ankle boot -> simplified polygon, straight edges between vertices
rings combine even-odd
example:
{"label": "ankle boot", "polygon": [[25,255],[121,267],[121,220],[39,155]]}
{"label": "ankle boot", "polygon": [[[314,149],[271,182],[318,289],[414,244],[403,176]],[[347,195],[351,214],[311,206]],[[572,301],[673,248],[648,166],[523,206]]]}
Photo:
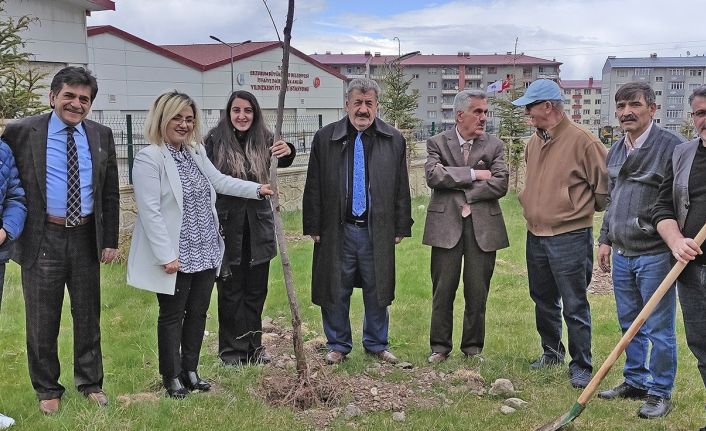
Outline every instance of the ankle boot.
{"label": "ankle boot", "polygon": [[192,391],[197,390],[204,392],[209,391],[211,387],[210,383],[204,380],[199,377],[196,371],[183,371],[181,375],[181,379],[184,384],[188,389]]}
{"label": "ankle boot", "polygon": [[163,385],[166,390],[168,396],[172,398],[180,399],[184,398],[188,395],[190,391],[186,388],[182,382],[178,377],[172,378],[163,377]]}

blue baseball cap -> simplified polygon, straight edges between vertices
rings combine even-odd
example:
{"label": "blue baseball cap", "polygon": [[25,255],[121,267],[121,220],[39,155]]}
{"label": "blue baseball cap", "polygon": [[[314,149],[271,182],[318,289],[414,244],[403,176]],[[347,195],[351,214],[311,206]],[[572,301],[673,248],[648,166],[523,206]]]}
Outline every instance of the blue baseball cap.
{"label": "blue baseball cap", "polygon": [[524,95],[516,100],[512,101],[512,104],[516,106],[524,106],[538,101],[557,100],[563,100],[561,90],[557,83],[548,79],[539,79],[532,82],[528,87]]}

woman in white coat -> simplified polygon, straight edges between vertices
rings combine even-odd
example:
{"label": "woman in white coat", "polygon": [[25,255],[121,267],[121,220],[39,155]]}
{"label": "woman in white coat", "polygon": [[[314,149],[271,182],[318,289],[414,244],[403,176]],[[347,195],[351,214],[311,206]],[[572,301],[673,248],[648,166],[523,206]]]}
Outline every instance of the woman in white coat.
{"label": "woman in white coat", "polygon": [[211,385],[197,375],[197,369],[208,307],[215,278],[220,267],[224,251],[223,241],[217,230],[218,222],[215,206],[216,192],[246,198],[259,199],[272,194],[269,185],[240,180],[220,173],[208,159],[201,141],[199,112],[194,101],[186,94],[175,91],[160,95],[150,108],[145,128],[145,137],[151,145],[139,152],[134,161],[133,175],[134,191],[138,211],[128,260],[127,283],[138,288],[156,292],[159,304],[158,332],[159,369],[168,396],[182,399],[192,390],[207,391]]}

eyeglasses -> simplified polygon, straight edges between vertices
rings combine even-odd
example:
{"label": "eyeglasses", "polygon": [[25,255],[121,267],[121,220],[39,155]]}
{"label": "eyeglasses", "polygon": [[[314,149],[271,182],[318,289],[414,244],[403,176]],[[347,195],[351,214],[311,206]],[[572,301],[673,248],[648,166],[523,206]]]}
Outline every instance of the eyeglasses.
{"label": "eyeglasses", "polygon": [[175,117],[170,120],[173,121],[176,125],[180,125],[185,122],[187,126],[192,126],[195,122],[194,118],[188,117],[184,118],[180,116]]}
{"label": "eyeglasses", "polygon": [[702,118],[706,117],[706,110],[698,110],[700,111],[691,112],[690,115],[693,119],[695,117],[698,118]]}
{"label": "eyeglasses", "polygon": [[533,107],[546,102],[545,100],[540,100],[542,101],[536,101],[526,105],[525,108],[529,110],[530,109]]}

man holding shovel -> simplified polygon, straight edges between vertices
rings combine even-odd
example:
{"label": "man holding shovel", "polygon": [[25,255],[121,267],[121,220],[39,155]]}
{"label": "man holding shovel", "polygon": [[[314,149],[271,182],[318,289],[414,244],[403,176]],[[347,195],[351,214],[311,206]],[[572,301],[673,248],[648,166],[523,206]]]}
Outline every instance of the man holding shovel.
{"label": "man holding shovel", "polygon": [[[698,366],[702,379],[706,386],[706,296],[706,258],[698,244],[693,239],[706,220],[706,86],[701,86],[695,90],[689,98],[697,138],[675,148],[673,155],[667,166],[667,172],[659,190],[659,197],[653,211],[653,224],[670,249],[674,258],[683,263],[688,263],[678,279],[677,284],[688,346],[698,361]],[[706,426],[699,430],[706,431]]]}
{"label": "man holding shovel", "polygon": [[[616,115],[625,133],[624,137],[612,146],[607,157],[607,168],[610,179],[610,200],[604,216],[600,234],[598,255],[600,268],[605,272],[610,272],[612,251],[613,272],[612,276],[618,319],[622,332],[626,331],[670,270],[669,250],[651,223],[651,209],[657,197],[659,185],[675,147],[683,141],[682,137],[653,123],[652,118],[656,110],[655,91],[645,82],[629,82],[616,91]],[[637,415],[643,418],[655,418],[666,416],[671,408],[671,395],[677,368],[677,354],[675,328],[676,296],[674,289],[670,289],[625,349],[626,359],[623,372],[624,381],[614,388],[598,393],[599,397],[605,399],[631,398],[645,400]]]}

